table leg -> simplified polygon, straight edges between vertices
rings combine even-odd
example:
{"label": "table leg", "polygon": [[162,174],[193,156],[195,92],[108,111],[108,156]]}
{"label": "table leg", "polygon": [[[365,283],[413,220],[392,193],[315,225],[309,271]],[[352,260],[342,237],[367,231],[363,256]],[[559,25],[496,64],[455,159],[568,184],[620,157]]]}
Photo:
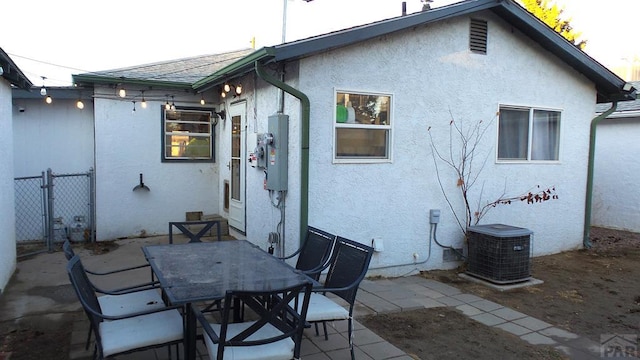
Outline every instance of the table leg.
{"label": "table leg", "polygon": [[241,304],[242,306],[240,299],[234,297],[233,302],[233,321],[236,322],[241,322],[243,317],[243,315],[241,311]]}
{"label": "table leg", "polygon": [[192,310],[192,303],[187,303],[185,307],[186,327],[184,343],[184,354],[185,360],[195,360],[197,351],[196,350],[196,333],[197,329],[196,324],[196,319],[195,315]]}

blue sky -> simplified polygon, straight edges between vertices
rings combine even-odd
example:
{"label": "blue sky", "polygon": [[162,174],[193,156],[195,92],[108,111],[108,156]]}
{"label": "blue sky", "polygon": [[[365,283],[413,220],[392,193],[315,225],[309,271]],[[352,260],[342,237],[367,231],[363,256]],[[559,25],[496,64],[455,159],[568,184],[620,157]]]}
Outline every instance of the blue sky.
{"label": "blue sky", "polygon": [[[8,2],[3,9],[5,16],[0,24],[0,31],[3,35],[0,45],[36,85],[42,84],[41,76],[47,77],[45,84],[52,86],[71,85],[71,74],[130,66],[166,60],[234,50],[249,47],[252,36],[256,37],[257,47],[273,45],[281,42],[283,25],[282,13],[285,1],[287,5],[287,41],[293,40],[400,15],[403,0],[315,0],[308,3],[301,0],[186,0],[175,2],[151,0],[93,0],[89,2],[82,0],[30,0]],[[634,16],[640,13],[640,0],[556,0],[570,17],[575,28],[581,31],[588,42],[586,52],[609,68],[640,54],[640,42],[634,41]],[[406,0],[408,13],[419,11],[423,5],[419,0]],[[447,5],[459,0],[434,0],[432,7]]]}

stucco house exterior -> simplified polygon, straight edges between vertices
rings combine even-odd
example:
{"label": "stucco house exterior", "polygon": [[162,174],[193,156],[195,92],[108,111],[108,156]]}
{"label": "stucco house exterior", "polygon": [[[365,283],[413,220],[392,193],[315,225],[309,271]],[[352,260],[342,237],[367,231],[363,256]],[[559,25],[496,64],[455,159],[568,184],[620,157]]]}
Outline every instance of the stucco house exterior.
{"label": "stucco house exterior", "polygon": [[[559,199],[532,205],[518,202],[493,208],[481,222],[506,224],[533,230],[533,256],[578,248],[583,245],[590,121],[595,117],[596,103],[635,99],[635,89],[553,31],[512,0],[471,0],[419,13],[411,14],[279,45],[73,76],[79,90],[91,91],[94,122],[94,164],[96,171],[96,216],[98,240],[166,233],[168,221],[183,220],[188,210],[224,216],[231,226],[255,243],[288,254],[296,250],[307,225],[377,247],[370,269],[370,275],[397,276],[421,270],[456,267],[459,262],[444,260],[444,249],[434,242],[463,249],[465,238],[449,207],[459,211],[463,205],[457,194],[458,178],[434,158],[433,148],[448,149],[451,120],[467,129],[482,120],[487,127],[477,150],[480,171],[472,201],[490,201],[505,193],[515,195],[540,187],[555,187]],[[430,210],[441,210],[436,233],[429,219]],[[133,191],[141,173],[150,191]],[[453,199],[447,203],[443,191]]]}
{"label": "stucco house exterior", "polygon": [[[613,109],[609,115],[597,124],[594,170],[592,225],[636,232],[640,232],[640,193],[637,189],[638,177],[640,173],[640,160],[637,155],[640,151],[640,145],[637,141],[640,137],[640,100],[617,103],[614,109],[611,103],[600,104],[597,109],[599,113],[604,114]],[[636,87],[640,86],[640,82],[631,82]]]}
{"label": "stucco house exterior", "polygon": [[9,56],[0,48],[0,124],[4,130],[0,135],[0,154],[4,160],[0,164],[0,215],[0,231],[1,235],[0,240],[0,295],[15,271],[16,263],[15,213],[14,208],[14,185],[13,180],[14,176],[13,157],[13,118],[20,111],[12,104],[12,87],[27,89],[31,88],[32,84]]}

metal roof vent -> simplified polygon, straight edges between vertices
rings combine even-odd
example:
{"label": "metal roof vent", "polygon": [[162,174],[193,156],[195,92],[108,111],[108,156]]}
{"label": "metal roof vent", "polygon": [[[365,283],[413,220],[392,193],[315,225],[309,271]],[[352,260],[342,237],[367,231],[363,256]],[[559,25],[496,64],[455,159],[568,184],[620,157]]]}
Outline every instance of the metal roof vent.
{"label": "metal roof vent", "polygon": [[488,24],[486,20],[476,19],[471,19],[470,26],[470,41],[469,45],[471,51],[476,53],[483,54],[487,54]]}

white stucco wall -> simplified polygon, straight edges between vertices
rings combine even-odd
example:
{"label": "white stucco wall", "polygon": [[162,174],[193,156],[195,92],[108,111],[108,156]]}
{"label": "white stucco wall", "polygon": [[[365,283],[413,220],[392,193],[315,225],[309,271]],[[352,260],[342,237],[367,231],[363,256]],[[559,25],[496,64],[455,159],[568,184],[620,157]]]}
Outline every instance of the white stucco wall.
{"label": "white stucco wall", "polygon": [[15,99],[17,107],[23,108],[24,112],[14,111],[14,149],[15,155],[14,164],[16,177],[38,176],[49,168],[56,174],[84,173],[94,166],[93,157],[93,107],[90,101],[84,100],[85,108],[81,110],[76,108],[75,100],[63,99],[55,99],[54,103],[49,105],[40,99]]}
{"label": "white stucco wall", "polygon": [[[396,276],[418,270],[453,267],[456,262],[442,262],[442,249],[433,243],[429,249],[429,209],[439,209],[443,212],[436,236],[441,243],[462,247],[463,237],[449,210],[438,185],[427,133],[430,125],[438,147],[447,146],[450,119],[468,125],[480,120],[493,123],[484,138],[481,154],[490,154],[475,191],[484,185],[484,199],[494,199],[506,188],[507,194],[518,195],[538,186],[555,186],[560,200],[534,205],[518,203],[493,209],[481,223],[501,223],[528,228],[534,232],[533,250],[536,256],[580,247],[582,242],[589,123],[594,111],[595,87],[579,74],[489,13],[481,15],[489,21],[488,55],[471,54],[468,49],[469,18],[460,18],[387,36],[361,44],[306,58],[300,61],[299,80],[295,81],[296,72],[287,71],[287,77],[295,77],[292,83],[311,99],[311,116],[309,224],[348,238],[369,244],[372,238],[382,239],[385,249],[374,256],[369,273]],[[393,162],[379,164],[332,164],[332,151],[335,88],[347,90],[393,93]],[[496,114],[500,104],[550,108],[562,111],[560,162],[551,164],[499,164],[495,162]],[[248,169],[248,239],[265,239],[279,218],[265,200],[261,172]],[[290,130],[290,170],[286,225],[291,240],[297,236],[298,213],[293,208],[299,204],[299,175],[294,172],[299,162],[299,129],[294,115]],[[266,127],[266,117],[278,109],[274,90],[261,87],[257,100],[258,133]],[[288,100],[286,112],[299,110],[299,102]],[[444,183],[448,192],[455,192],[455,177]],[[413,264],[413,253],[418,253],[418,264]],[[289,242],[288,253],[296,248]]]}
{"label": "white stucco wall", "polygon": [[640,150],[640,118],[611,118],[600,122],[597,128],[592,217],[592,225],[610,228],[640,232],[640,211],[638,205],[640,201],[640,193],[637,189],[638,175],[640,171],[640,161],[638,157]]}
{"label": "white stucco wall", "polygon": [[4,160],[0,162],[0,215],[0,232],[2,235],[0,238],[0,294],[3,292],[16,267],[15,213],[14,206],[14,188],[13,149],[12,126],[13,118],[11,85],[2,78],[0,78],[0,124],[4,131],[0,133],[0,155]]}
{"label": "white stucco wall", "polygon": [[[96,204],[97,240],[105,240],[130,236],[164,234],[168,233],[168,221],[185,221],[185,213],[189,211],[203,211],[205,215],[219,213],[218,176],[219,163],[161,163],[161,139],[162,133],[161,108],[164,101],[156,100],[147,100],[148,105],[147,109],[142,109],[138,102],[137,111],[133,114],[131,101],[125,101],[106,99],[114,90],[105,90],[108,95],[101,95],[99,90],[95,100],[96,162]],[[177,94],[174,99],[177,106],[194,106],[199,101],[199,97]],[[151,191],[131,191],[139,182],[139,173],[143,174],[145,184]],[[152,96],[147,92],[148,99]]]}

